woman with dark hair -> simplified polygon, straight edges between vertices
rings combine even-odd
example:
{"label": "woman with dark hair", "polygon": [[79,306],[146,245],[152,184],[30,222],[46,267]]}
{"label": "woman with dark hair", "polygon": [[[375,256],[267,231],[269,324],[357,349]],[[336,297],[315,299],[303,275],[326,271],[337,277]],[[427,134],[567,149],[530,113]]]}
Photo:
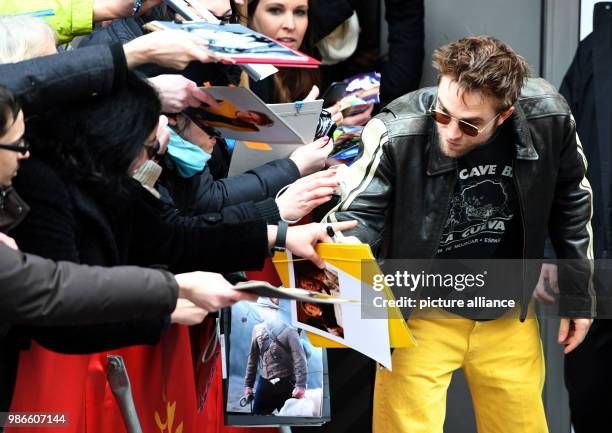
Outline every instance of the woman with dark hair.
{"label": "woman with dark hair", "polygon": [[[315,23],[315,0],[250,0],[248,4],[248,23],[249,27],[260,33],[278,40],[293,49],[299,50],[310,56],[317,56],[315,45],[313,26],[308,23]],[[278,103],[291,102],[304,99],[310,93],[314,85],[318,86],[320,82],[320,75],[317,68],[280,68],[279,72],[269,78],[256,82],[251,81],[250,87],[259,97],[267,103]]]}
{"label": "woman with dark hair", "polygon": [[[14,181],[15,188],[32,209],[20,226],[12,232],[22,250],[48,258],[92,265],[112,266],[130,264],[146,266],[163,265],[173,271],[203,269],[223,271],[244,268],[258,268],[266,255],[268,241],[265,223],[255,209],[238,224],[222,224],[217,227],[190,228],[164,223],[160,215],[162,206],[129,175],[146,161],[150,150],[155,148],[160,106],[155,90],[130,72],[125,85],[110,95],[88,104],[76,104],[68,109],[41,115],[29,123],[26,136],[36,157],[23,162],[19,175]],[[156,343],[161,329],[167,325],[164,318],[144,324],[125,323],[112,327],[100,327],[97,334],[90,329],[67,329],[59,342],[56,334],[43,329],[31,330],[38,342],[64,352],[84,352],[122,345],[134,340],[134,333],[141,335],[140,343]],[[223,243],[237,247],[250,245],[240,257],[210,248]]]}
{"label": "woman with dark hair", "polygon": [[[103,264],[129,263],[146,265],[163,264],[172,270],[201,269],[228,271],[260,268],[276,235],[276,226],[267,227],[262,215],[263,209],[256,206],[243,206],[241,217],[232,223],[223,222],[220,214],[207,226],[195,224],[191,227],[166,223],[162,219],[163,204],[131,177],[156,151],[156,134],[160,109],[160,104],[154,89],[131,73],[126,85],[109,96],[87,105],[76,105],[68,109],[43,116],[33,121],[27,135],[36,156],[23,165],[22,172],[16,182],[16,187],[32,207],[32,212],[15,234],[23,248],[52,258]],[[290,248],[304,248],[303,241],[301,228],[289,228],[287,240]],[[309,236],[319,229],[312,226]],[[238,257],[232,252],[236,250],[242,251]]]}

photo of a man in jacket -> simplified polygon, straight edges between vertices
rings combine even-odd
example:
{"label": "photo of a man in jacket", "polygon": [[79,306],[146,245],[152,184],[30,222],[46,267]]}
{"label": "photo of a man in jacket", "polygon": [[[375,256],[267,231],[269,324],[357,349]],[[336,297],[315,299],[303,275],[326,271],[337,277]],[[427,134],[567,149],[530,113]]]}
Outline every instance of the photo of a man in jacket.
{"label": "photo of a man in jacket", "polygon": [[[272,413],[275,409],[280,410],[288,399],[293,398],[299,399],[304,398],[308,371],[306,356],[296,329],[277,318],[278,306],[268,298],[260,298],[257,304],[260,308],[260,313],[264,321],[253,328],[251,343],[245,375],[244,384],[244,396],[248,399],[253,398],[253,414],[263,415]],[[255,384],[258,367],[260,372],[260,376],[256,387]]]}

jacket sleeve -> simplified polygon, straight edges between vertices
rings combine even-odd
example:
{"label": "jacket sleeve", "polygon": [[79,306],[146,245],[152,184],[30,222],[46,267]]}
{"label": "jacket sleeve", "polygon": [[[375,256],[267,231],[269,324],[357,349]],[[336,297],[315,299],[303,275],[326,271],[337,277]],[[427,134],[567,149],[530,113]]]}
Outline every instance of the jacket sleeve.
{"label": "jacket sleeve", "polygon": [[388,31],[389,59],[385,62],[381,75],[380,97],[382,106],[403,95],[419,88],[421,78],[424,55],[424,0],[385,0],[385,18],[388,24]]}
{"label": "jacket sleeve", "polygon": [[173,272],[182,272],[198,270],[217,272],[229,272],[256,269],[261,269],[268,254],[267,223],[259,213],[254,213],[248,218],[236,223],[224,223],[220,214],[217,220],[219,224],[187,224],[179,222],[169,223],[163,220],[163,203],[154,197],[135,181],[133,182],[134,216],[131,236],[129,262],[141,266],[164,265]]}
{"label": "jacket sleeve", "polygon": [[74,36],[86,34],[90,33],[93,29],[93,10],[94,0],[3,0],[0,7],[0,15],[13,15],[30,13],[48,10],[52,11],[54,15],[44,18],[58,34],[60,43],[65,43],[70,41]]}
{"label": "jacket sleeve", "polygon": [[247,387],[253,388],[255,383],[258,363],[259,363],[260,353],[259,347],[256,336],[256,331],[254,327],[251,338],[251,345],[247,360],[247,364],[246,368],[244,386]]}
{"label": "jacket sleeve", "polygon": [[198,227],[215,226],[221,224],[237,224],[243,221],[257,219],[261,217],[269,224],[276,225],[280,219],[280,215],[278,207],[274,199],[270,198],[257,203],[247,202],[229,206],[222,208],[220,212],[210,212],[192,215],[184,214],[173,205],[165,202],[162,209],[162,219],[167,223],[183,225],[189,227]]}
{"label": "jacket sleeve", "polygon": [[558,175],[549,220],[549,236],[559,260],[558,264],[560,296],[560,314],[569,317],[593,317],[595,313],[595,301],[593,283],[593,243],[591,221],[593,208],[591,187],[586,177],[587,164],[583,149],[576,132],[573,116],[567,115],[564,127],[565,133],[560,155]]}
{"label": "jacket sleeve", "polygon": [[297,166],[288,157],[268,163],[248,171],[245,174],[215,181],[207,168],[199,176],[199,180],[194,193],[193,208],[196,213],[219,212],[223,207],[249,201],[258,202],[270,197],[274,197],[281,188],[297,180],[300,176]]}
{"label": "jacket sleeve", "polygon": [[124,44],[144,34],[144,30],[141,28],[144,23],[141,17],[132,17],[128,18],[116,19],[111,22],[109,26],[97,28],[91,33],[80,40],[79,47],[85,47],[94,45],[105,44],[120,43]]}
{"label": "jacket sleeve", "polygon": [[79,325],[108,322],[118,322],[126,319],[157,318],[170,314],[174,310],[178,293],[178,285],[171,275],[162,271],[131,267],[120,267],[112,268],[92,267],[66,262],[56,262],[13,250],[0,244],[0,287],[2,287],[2,300],[0,304],[0,317],[11,323],[20,324],[34,324],[42,326]]}
{"label": "jacket sleeve", "polygon": [[369,122],[364,129],[361,137],[362,145],[361,154],[351,167],[344,173],[341,182],[343,191],[340,202],[323,218],[324,222],[334,222],[350,220],[358,220],[358,225],[355,229],[344,231],[343,234],[355,236],[361,241],[370,245],[374,254],[378,254],[384,231],[386,212],[392,197],[395,174],[391,153],[387,145],[387,131],[385,125],[380,118],[381,114]]}
{"label": "jacket sleeve", "polygon": [[96,95],[102,96],[110,94],[113,88],[121,86],[127,74],[127,65],[123,49],[120,43],[112,46],[99,46],[69,51],[50,56],[46,56],[12,64],[6,64],[0,65],[0,84],[12,90],[21,100],[26,117],[56,109],[58,105],[71,104]]}
{"label": "jacket sleeve", "polygon": [[295,386],[297,387],[306,388],[307,378],[308,376],[306,356],[304,350],[300,341],[300,337],[296,330],[291,328],[287,331],[288,333],[287,338],[291,352],[291,354],[295,376]]}

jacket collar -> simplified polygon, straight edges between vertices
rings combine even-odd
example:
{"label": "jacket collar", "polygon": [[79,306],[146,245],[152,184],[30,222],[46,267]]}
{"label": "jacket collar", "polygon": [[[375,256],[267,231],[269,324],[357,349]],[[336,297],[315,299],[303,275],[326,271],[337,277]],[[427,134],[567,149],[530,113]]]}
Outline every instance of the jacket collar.
{"label": "jacket collar", "polygon": [[521,107],[520,103],[514,104],[515,110],[509,120],[512,124],[516,133],[518,139],[516,145],[516,159],[531,160],[538,160],[539,156],[533,144],[527,119],[523,110]]}
{"label": "jacket collar", "polygon": [[[516,133],[517,138],[516,147],[516,159],[527,160],[538,160],[539,156],[533,144],[525,114],[520,105],[516,103],[514,112],[509,119]],[[429,158],[427,172],[428,175],[435,175],[454,170],[456,167],[456,159],[449,157],[442,153],[439,144],[439,137],[435,126],[435,122],[430,118],[428,122],[429,133],[427,146],[429,150]]]}

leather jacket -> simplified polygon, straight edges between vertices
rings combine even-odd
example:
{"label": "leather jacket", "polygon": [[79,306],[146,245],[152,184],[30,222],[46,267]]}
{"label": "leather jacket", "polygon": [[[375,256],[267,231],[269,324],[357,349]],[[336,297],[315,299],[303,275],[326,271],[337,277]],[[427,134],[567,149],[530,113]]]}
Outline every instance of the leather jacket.
{"label": "leather jacket", "polygon": [[9,186],[0,188],[0,232],[5,233],[18,225],[26,216],[30,209],[23,199],[18,195],[14,188]]}
{"label": "leather jacket", "polygon": [[[456,161],[442,153],[438,145],[437,130],[428,110],[436,95],[436,88],[426,88],[405,95],[392,102],[363,129],[361,155],[346,173],[341,201],[325,216],[327,221],[359,220],[358,228],[346,232],[369,244],[378,259],[427,259],[435,257],[458,175]],[[572,317],[593,317],[595,305],[592,284],[592,245],[590,221],[592,211],[592,197],[590,185],[585,177],[586,161],[575,130],[575,122],[565,101],[548,82],[542,79],[530,79],[526,83],[509,120],[516,134],[516,144],[513,173],[519,203],[522,231],[522,258],[536,266],[523,266],[523,291],[521,299],[521,318],[525,317],[531,294],[538,279],[545,240],[549,236],[559,259],[579,259],[571,263],[581,268],[560,290],[560,315]]]}
{"label": "leather jacket", "polygon": [[[296,329],[277,320],[260,323],[253,328],[253,332],[250,351],[248,357],[245,378],[245,387],[254,388],[258,366],[261,359],[261,375],[264,379],[271,380],[278,378],[286,378],[295,383],[296,387],[306,388],[307,378],[307,360]],[[274,332],[274,336],[269,335]]]}

